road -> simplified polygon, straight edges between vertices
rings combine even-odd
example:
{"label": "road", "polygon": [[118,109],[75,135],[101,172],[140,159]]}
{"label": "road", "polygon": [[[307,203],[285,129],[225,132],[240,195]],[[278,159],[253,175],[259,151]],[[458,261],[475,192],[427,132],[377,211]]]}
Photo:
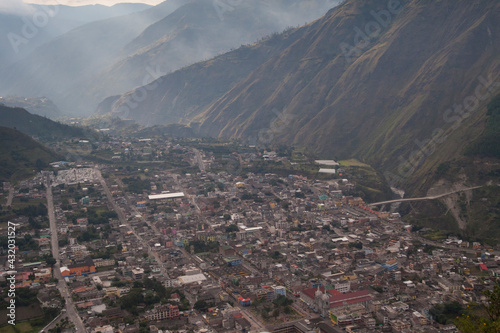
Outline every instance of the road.
{"label": "road", "polygon": [[205,172],[205,170],[206,168],[202,158],[201,153],[198,149],[193,148],[193,150],[195,154],[195,160],[198,165],[201,172]]}
{"label": "road", "polygon": [[[147,248],[150,256],[154,257],[159,265],[160,269],[162,275],[168,278],[168,274],[163,262],[161,261],[157,252],[153,249],[151,247],[148,242],[139,235],[136,232],[130,224],[123,211],[119,205],[115,201],[100,171],[96,165],[95,167],[95,171],[98,178],[110,204],[112,205],[113,209],[117,214],[121,224],[126,225],[128,228],[134,235],[142,244],[144,248]],[[147,224],[151,226],[151,224],[146,221]],[[125,194],[128,205],[128,199]],[[131,207],[135,207],[133,204]]]}
{"label": "road", "polygon": [[436,199],[456,193],[464,191],[471,190],[483,187],[483,185],[479,186],[477,186],[458,190],[438,195],[416,198],[412,198],[398,199],[380,202],[372,203],[371,203],[366,206],[375,206],[394,203],[398,202],[413,201],[433,200]]}
{"label": "road", "polygon": [[[252,331],[259,332],[266,332],[269,330],[252,314],[251,313],[251,312],[244,308],[238,306],[243,316],[251,323],[252,327]],[[256,330],[253,329],[256,328]]]}
{"label": "road", "polygon": [[58,289],[65,300],[65,308],[68,319],[74,324],[76,329],[80,332],[86,332],[85,327],[75,307],[68,287],[60,272],[60,255],[58,241],[58,237],[56,220],[53,201],[52,188],[50,182],[50,176],[47,174],[46,186],[47,190],[46,191],[47,207],[50,226],[51,234],[51,247],[53,256],[57,262],[53,267],[53,276],[58,279]]}
{"label": "road", "polygon": [[56,327],[57,323],[59,323],[60,319],[65,317],[66,315],[66,311],[63,311],[57,315],[52,321],[43,328],[40,332],[47,332],[52,329]]}
{"label": "road", "polygon": [[14,195],[14,187],[12,185],[9,187],[9,191],[7,200],[6,205],[7,207],[12,205],[12,203]]}

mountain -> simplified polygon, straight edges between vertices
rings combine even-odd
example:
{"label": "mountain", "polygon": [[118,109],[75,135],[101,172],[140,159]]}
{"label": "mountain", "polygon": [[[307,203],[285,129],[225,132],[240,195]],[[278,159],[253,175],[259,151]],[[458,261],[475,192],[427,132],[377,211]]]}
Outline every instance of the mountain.
{"label": "mountain", "polygon": [[90,23],[80,26],[36,48],[28,56],[0,71],[2,79],[0,83],[0,92],[4,95],[29,96],[47,96],[65,113],[75,114],[88,104],[78,86],[94,73],[98,72],[111,64],[117,59],[121,58],[121,49],[150,25],[174,11],[184,1],[180,0],[168,0],[156,6],[139,12]]}
{"label": "mountain", "polygon": [[138,11],[146,9],[151,6],[143,4],[134,4],[118,4],[110,7],[101,5],[76,6],[54,5],[45,5],[25,4],[19,8],[12,8],[7,13],[7,8],[0,7],[0,68],[8,66],[16,61],[20,60],[31,52],[37,47],[77,27],[90,22],[128,14]]}
{"label": "mountain", "polygon": [[22,108],[10,107],[0,104],[0,126],[15,129],[25,134],[40,140],[45,141],[62,140],[72,138],[85,138],[90,136],[91,134],[80,128],[59,123],[38,115],[34,115]]}
{"label": "mountain", "polygon": [[66,18],[64,19],[79,21],[83,23],[87,23],[126,15],[145,10],[153,6],[142,3],[119,3],[111,6],[107,6],[98,4],[91,5],[75,6],[56,5],[52,6],[36,5],[32,5],[36,8],[53,7],[57,11],[57,15]]}
{"label": "mountain", "polygon": [[[130,108],[129,117],[158,124],[179,121],[200,123],[199,133],[206,135],[267,141],[258,135],[266,128],[271,131],[273,141],[312,147],[320,155],[357,156],[379,167],[393,169],[398,168],[398,157],[419,148],[415,140],[423,141],[433,137],[433,130],[466,127],[468,122],[485,115],[485,102],[481,104],[475,116],[464,119],[463,124],[451,121],[457,116],[449,108],[471,96],[482,81],[498,80],[500,61],[498,56],[500,27],[496,22],[499,17],[500,4],[494,1],[444,1],[436,2],[417,0],[404,2],[391,13],[385,1],[363,1],[351,0],[330,11],[326,16],[293,32],[278,36],[280,48],[259,60],[256,67],[235,76],[234,68],[247,63],[243,57],[266,52],[270,41],[265,41],[189,67],[161,78],[145,88],[148,92],[144,101]],[[192,99],[202,99],[199,104],[194,102],[172,107],[185,92],[193,93],[192,86],[202,87],[204,83],[226,91],[212,90],[208,92],[201,90]],[[366,42],[356,44],[356,38],[367,35],[361,31],[378,25],[381,29]],[[135,101],[114,103],[114,111]],[[119,97],[123,102],[127,96],[139,95],[137,89]],[[464,136],[456,144],[461,148],[470,137]],[[452,28],[435,31],[439,23]],[[377,19],[389,22],[383,30]],[[217,73],[213,66],[226,70]],[[426,15],[437,19],[428,22]],[[175,88],[173,81],[182,83]],[[191,114],[190,106],[197,111]]]}
{"label": "mountain", "polygon": [[32,139],[28,136],[16,130],[9,128],[0,126],[0,140],[2,143],[0,146],[0,158],[2,162],[0,165],[0,181],[14,181],[26,178],[32,175],[45,166],[61,158],[60,156]]}
{"label": "mountain", "polygon": [[[500,182],[499,161],[494,155],[497,135],[492,133],[498,122],[488,114],[487,105],[500,90],[500,3],[492,0],[451,1],[410,0],[404,1],[348,0],[330,11],[323,17],[309,24],[255,44],[188,67],[165,76],[150,84],[104,101],[99,111],[132,118],[144,124],[182,123],[191,125],[198,135],[241,139],[264,146],[283,143],[307,148],[318,156],[343,159],[354,157],[371,166],[384,175],[389,185],[405,189],[407,197],[422,196]],[[455,194],[445,200],[412,204],[420,209],[411,221],[422,221],[422,215],[431,216],[429,224],[435,226],[442,222],[443,229],[466,232],[470,226],[481,221],[477,214],[467,223],[456,208],[462,206],[467,195]],[[478,202],[489,203],[495,209],[494,190],[479,190],[473,196]],[[481,232],[467,232],[472,236],[485,235],[487,228],[479,228]],[[475,209],[484,212],[484,204]]]}
{"label": "mountain", "polygon": [[59,109],[52,101],[48,99],[43,97],[39,98],[35,97],[26,98],[11,96],[5,97],[0,97],[0,104],[10,107],[17,107],[22,108],[31,113],[52,119],[52,120],[57,119],[63,116]]}
{"label": "mountain", "polygon": [[[24,60],[17,63],[1,73],[4,83],[0,85],[0,93],[23,96],[46,96],[51,99],[65,112],[77,115],[89,115],[104,98],[121,93],[150,82],[168,73],[188,65],[214,56],[282,30],[291,25],[297,25],[318,18],[339,1],[333,0],[253,0],[222,4],[211,0],[169,0],[153,8],[131,16],[96,22],[75,29],[55,40],[39,47]],[[147,13],[155,13],[155,19],[139,21],[138,16]]]}
{"label": "mountain", "polygon": [[[311,26],[309,33],[278,55],[273,57],[240,82],[215,103],[209,106],[199,118],[201,133],[227,137],[258,138],[263,123],[269,128],[276,118],[271,110],[278,110],[284,131],[273,132],[273,140],[313,147],[320,154],[354,155],[382,168],[398,168],[398,156],[419,148],[415,141],[433,138],[435,129],[450,129],[451,116],[442,114],[448,109],[471,95],[480,83],[479,77],[496,79],[499,74],[500,59],[498,55],[500,27],[496,22],[500,15],[500,4],[493,1],[409,1],[392,14],[387,10],[385,1],[348,1]],[[355,44],[359,29],[367,30],[372,26],[383,28],[375,18],[383,15],[378,13],[387,13],[389,24],[368,42]],[[436,32],[438,24],[450,27]],[[422,19],[426,16],[436,18],[434,22]]]}
{"label": "mountain", "polygon": [[131,118],[144,125],[183,123],[187,124],[207,107],[225,94],[234,85],[243,79],[272,56],[278,54],[285,48],[291,45],[299,36],[303,36],[304,31],[291,29],[290,31],[282,34],[280,38],[276,35],[261,42],[253,45],[243,46],[235,50],[216,57],[211,60],[191,65],[161,78],[142,88],[147,92],[147,98],[143,100],[136,97],[143,95],[140,88],[121,95],[109,97],[99,104],[96,114],[124,118]]}

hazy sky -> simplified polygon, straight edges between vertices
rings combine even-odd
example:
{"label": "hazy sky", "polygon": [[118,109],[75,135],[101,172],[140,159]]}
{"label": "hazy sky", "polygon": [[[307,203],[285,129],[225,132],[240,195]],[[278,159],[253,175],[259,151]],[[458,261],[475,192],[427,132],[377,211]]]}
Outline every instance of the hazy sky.
{"label": "hazy sky", "polygon": [[93,4],[101,4],[110,6],[118,3],[122,3],[126,2],[131,3],[146,3],[151,5],[155,5],[165,0],[0,0],[0,13],[14,14],[19,15],[26,15],[35,10],[29,5],[30,3],[37,4],[45,4],[49,5],[58,4],[64,5],[77,6]]}
{"label": "hazy sky", "polygon": [[[117,3],[146,3],[151,5],[155,5],[165,0],[25,0],[24,2],[28,3],[41,4],[57,4],[74,6],[94,4],[113,5]],[[11,1],[13,0],[0,0],[0,1],[13,2],[21,2],[17,0]]]}

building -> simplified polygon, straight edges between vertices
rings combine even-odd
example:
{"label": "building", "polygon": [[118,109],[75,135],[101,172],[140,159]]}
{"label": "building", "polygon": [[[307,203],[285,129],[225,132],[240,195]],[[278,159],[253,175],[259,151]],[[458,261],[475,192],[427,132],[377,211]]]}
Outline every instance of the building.
{"label": "building", "polygon": [[248,298],[239,297],[238,300],[239,304],[243,306],[250,306],[251,304],[251,300],[252,299]]}
{"label": "building", "polygon": [[206,280],[206,279],[205,275],[201,273],[202,274],[186,275],[177,277],[181,284],[185,285],[186,284],[195,283],[199,283]]}
{"label": "building", "polygon": [[111,266],[115,266],[116,263],[114,259],[104,259],[98,258],[100,259],[95,259],[94,262],[95,267],[102,267]]}
{"label": "building", "polygon": [[235,255],[235,251],[231,246],[227,245],[221,245],[219,248],[219,253],[223,256],[228,257],[233,256]]}
{"label": "building", "polygon": [[303,301],[316,310],[324,316],[328,316],[330,309],[341,310],[352,306],[361,304],[366,308],[371,301],[371,296],[369,292],[365,290],[350,292],[343,294],[334,289],[326,291],[324,287],[317,287],[304,290],[301,293],[301,297]]}
{"label": "building", "polygon": [[70,265],[63,267],[60,268],[61,273],[62,277],[69,277],[93,274],[96,272],[94,263],[93,262],[90,258],[85,261],[81,263]]}
{"label": "building", "polygon": [[278,296],[283,295],[281,296],[286,296],[286,288],[283,286],[278,286],[272,285],[274,286],[264,286],[260,289],[256,291],[256,295],[258,299],[265,299],[269,301],[275,300]]}
{"label": "building", "polygon": [[144,275],[144,269],[142,268],[134,268],[136,269],[132,269],[132,277],[136,280],[142,280]]}
{"label": "building", "polygon": [[272,286],[272,287],[274,291],[275,297],[281,296],[285,296],[286,298],[286,288],[283,286]]}
{"label": "building", "polygon": [[171,193],[153,194],[148,196],[148,199],[151,200],[164,200],[180,198],[184,197],[184,193],[182,192],[178,192],[176,193]]}
{"label": "building", "polygon": [[240,265],[242,264],[242,260],[240,258],[233,256],[229,257],[227,257],[223,258],[223,259],[228,266],[235,266]]}
{"label": "building", "polygon": [[346,293],[350,291],[350,285],[351,285],[350,281],[345,281],[347,282],[341,282],[337,283],[334,285],[335,289],[342,293]]}
{"label": "building", "polygon": [[107,287],[109,288],[104,288],[103,290],[106,294],[106,296],[109,296],[113,295],[119,297],[120,297],[120,289],[116,287]]}
{"label": "building", "polygon": [[179,318],[179,311],[178,306],[176,306],[169,304],[165,304],[163,305],[157,305],[151,310],[146,313],[145,316],[148,320],[153,321],[163,320],[170,319],[175,319]]}

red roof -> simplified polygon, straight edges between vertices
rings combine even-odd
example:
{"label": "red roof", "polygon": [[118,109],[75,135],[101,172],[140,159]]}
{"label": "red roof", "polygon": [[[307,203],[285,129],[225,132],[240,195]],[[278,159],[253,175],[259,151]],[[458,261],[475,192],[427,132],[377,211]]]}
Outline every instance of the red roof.
{"label": "red roof", "polygon": [[84,286],[79,286],[81,287],[78,287],[72,290],[73,293],[77,293],[84,292],[88,289]]}
{"label": "red roof", "polygon": [[[315,299],[315,294],[318,289],[318,288],[310,288],[302,291],[305,295],[312,299]],[[326,292],[332,295],[333,296],[338,295],[342,295],[342,293],[335,289],[331,289],[327,291]],[[325,287],[321,286],[320,288],[319,286],[319,290],[323,293],[325,292]]]}
{"label": "red roof", "polygon": [[332,296],[330,298],[330,307],[335,307],[363,302],[370,301],[371,297],[370,293],[366,290],[362,290],[360,291],[352,292],[344,294]]}
{"label": "red roof", "polygon": [[339,291],[335,289],[331,289],[327,291],[329,294],[330,292],[330,294],[335,296],[336,295],[341,295],[343,294]]}
{"label": "red roof", "polygon": [[484,271],[487,271],[488,269],[486,265],[484,264],[480,264],[480,269]]}
{"label": "red roof", "polygon": [[[318,288],[308,288],[310,289],[305,289],[301,292],[303,293],[307,296],[312,299],[315,299],[315,292],[316,292]],[[325,288],[321,286],[319,289],[322,292],[326,291],[325,290]]]}

